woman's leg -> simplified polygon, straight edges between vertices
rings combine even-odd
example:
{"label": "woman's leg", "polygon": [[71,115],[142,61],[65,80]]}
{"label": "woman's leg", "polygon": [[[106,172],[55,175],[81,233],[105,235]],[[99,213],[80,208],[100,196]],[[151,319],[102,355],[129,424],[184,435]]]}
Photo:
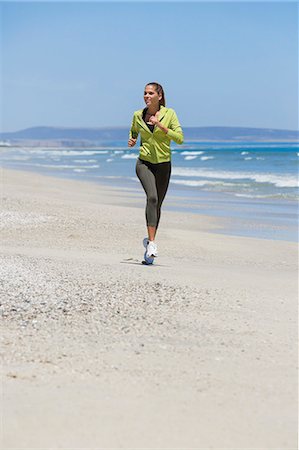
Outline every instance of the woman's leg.
{"label": "woman's leg", "polygon": [[157,168],[156,174],[156,185],[158,197],[157,212],[157,218],[156,233],[159,224],[161,213],[161,207],[167,191],[169,184],[171,172],[171,162],[166,162],[164,163],[160,163]]}
{"label": "woman's leg", "polygon": [[136,174],[140,181],[143,187],[147,197],[146,210],[145,210],[147,229],[148,227],[148,234],[149,240],[154,240],[156,229],[158,217],[157,218],[158,204],[158,195],[157,191],[155,175],[150,168],[150,163],[146,163],[137,159],[136,168]]}

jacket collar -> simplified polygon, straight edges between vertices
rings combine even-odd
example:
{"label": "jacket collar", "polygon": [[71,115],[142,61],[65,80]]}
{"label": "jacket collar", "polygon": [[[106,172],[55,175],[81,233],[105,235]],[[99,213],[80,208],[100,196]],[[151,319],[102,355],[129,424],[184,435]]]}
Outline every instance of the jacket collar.
{"label": "jacket collar", "polygon": [[[167,108],[162,105],[160,105],[160,110],[158,119],[161,121],[165,115],[167,111]],[[149,130],[147,126],[143,120],[142,117],[144,109],[140,109],[142,110],[139,110],[139,117],[142,125],[148,132]]]}
{"label": "jacket collar", "polygon": [[161,121],[165,114],[166,114],[167,108],[162,105],[160,105],[159,121]]}

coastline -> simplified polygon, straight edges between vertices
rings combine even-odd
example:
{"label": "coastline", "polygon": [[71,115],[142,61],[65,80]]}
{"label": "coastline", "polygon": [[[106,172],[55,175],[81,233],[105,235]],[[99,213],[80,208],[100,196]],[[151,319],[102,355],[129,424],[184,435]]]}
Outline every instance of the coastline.
{"label": "coastline", "polygon": [[224,218],[163,210],[158,239],[160,256],[153,268],[140,265],[143,250],[141,244],[144,233],[144,199],[126,191],[89,182],[50,177],[34,173],[1,169],[2,202],[2,277],[5,299],[2,305],[4,354],[2,369],[2,448],[62,447],[171,448],[226,447],[272,449],[288,449],[296,446],[297,382],[296,362],[297,348],[297,245],[291,242],[224,235],[216,231],[223,229]]}
{"label": "coastline", "polygon": [[[279,240],[294,242],[298,242],[298,205],[295,200],[285,199],[256,198],[244,194],[232,195],[227,193],[207,191],[204,189],[192,190],[187,186],[178,185],[172,176],[168,192],[163,204],[163,211],[171,211],[183,214],[198,215],[202,218],[207,218],[213,223],[217,223],[217,232],[226,235],[250,237],[262,239]],[[106,192],[113,191],[115,197],[117,192],[122,200],[122,205],[133,206],[144,210],[145,200],[143,190],[131,167],[131,173],[127,180],[123,177],[99,175],[92,178],[90,173],[78,173],[81,169],[76,170],[72,173],[60,172],[54,168],[45,170],[22,167],[14,167],[4,166],[4,169],[27,173],[32,175],[39,174],[50,179],[56,179],[76,181],[93,186],[97,186]],[[213,233],[213,227],[209,230]],[[112,198],[108,195],[108,199]]]}
{"label": "coastline", "polygon": [[[71,145],[66,146],[60,141],[55,139],[51,140],[35,139],[30,140],[28,139],[11,139],[9,143],[0,145],[0,150],[12,147],[18,147],[22,148],[27,147],[33,149],[42,146],[48,149],[73,150],[77,149],[82,151],[82,148],[89,148],[95,150],[100,150],[111,142],[111,138],[106,140],[102,140],[100,145],[90,140],[84,141],[80,140],[77,146],[74,139]],[[290,144],[298,146],[299,144],[299,139],[271,139],[267,138],[259,140],[255,138],[254,140],[251,138],[246,140],[226,139],[197,139],[188,138],[184,145],[192,143],[211,144],[233,144],[237,145],[256,144]],[[173,145],[174,150],[177,145]]]}

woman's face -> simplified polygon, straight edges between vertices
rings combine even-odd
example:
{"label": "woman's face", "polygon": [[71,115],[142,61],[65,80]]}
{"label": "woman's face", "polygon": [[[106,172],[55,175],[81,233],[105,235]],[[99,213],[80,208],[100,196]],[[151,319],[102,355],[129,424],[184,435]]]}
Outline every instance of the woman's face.
{"label": "woman's face", "polygon": [[148,85],[145,87],[144,94],[144,100],[148,108],[150,106],[154,107],[158,107],[159,105],[159,101],[162,97],[162,96],[158,94],[158,93],[153,85]]}

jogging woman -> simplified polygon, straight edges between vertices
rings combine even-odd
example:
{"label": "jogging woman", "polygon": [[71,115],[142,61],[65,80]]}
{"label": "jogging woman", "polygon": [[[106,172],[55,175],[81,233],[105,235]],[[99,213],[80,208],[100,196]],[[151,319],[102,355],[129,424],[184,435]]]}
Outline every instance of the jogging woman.
{"label": "jogging woman", "polygon": [[184,139],[182,130],[176,114],[173,109],[165,107],[165,100],[164,91],[161,85],[155,82],[146,84],[144,92],[144,100],[147,107],[134,112],[128,143],[128,147],[133,147],[137,143],[138,134],[140,134],[140,150],[136,165],[136,173],[142,185],[147,197],[146,208],[146,221],[148,233],[148,237],[144,239],[143,243],[146,248],[146,257],[157,257],[158,253],[155,238],[160,219],[161,211],[161,206],[166,194],[168,188],[171,172],[171,152],[170,145],[171,139],[178,144],[182,144]]}

